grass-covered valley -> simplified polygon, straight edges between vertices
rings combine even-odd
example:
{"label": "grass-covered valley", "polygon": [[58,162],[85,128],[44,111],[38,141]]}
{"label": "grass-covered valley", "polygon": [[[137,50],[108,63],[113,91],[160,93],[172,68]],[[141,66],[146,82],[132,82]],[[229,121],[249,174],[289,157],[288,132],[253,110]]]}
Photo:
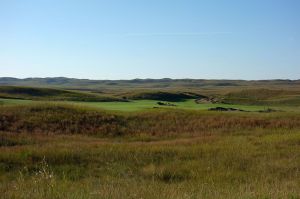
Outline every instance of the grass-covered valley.
{"label": "grass-covered valley", "polygon": [[[164,84],[156,80],[137,80],[133,82],[104,82],[109,86],[89,82],[88,86],[80,79],[81,85],[71,86],[67,83],[53,81],[37,86],[31,85],[20,83],[2,82],[0,92],[0,194],[2,198],[133,198],[190,198],[283,199],[296,199],[300,197],[300,88],[298,81],[259,81],[255,82],[233,81],[196,81],[162,80]],[[158,88],[158,84],[165,85]]]}

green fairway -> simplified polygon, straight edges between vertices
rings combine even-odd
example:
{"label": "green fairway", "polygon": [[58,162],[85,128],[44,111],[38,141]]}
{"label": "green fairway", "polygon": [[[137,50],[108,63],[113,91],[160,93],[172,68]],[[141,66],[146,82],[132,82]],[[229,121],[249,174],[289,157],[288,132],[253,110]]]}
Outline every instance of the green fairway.
{"label": "green fairway", "polygon": [[0,106],[3,105],[17,105],[30,104],[35,102],[31,100],[27,100],[13,99],[6,99],[0,98]]}
{"label": "green fairway", "polygon": [[127,112],[148,110],[156,108],[173,109],[177,109],[200,110],[205,110],[216,107],[233,108],[241,109],[247,111],[256,111],[263,110],[270,107],[279,110],[290,110],[288,111],[295,110],[293,111],[300,109],[297,107],[286,107],[272,106],[252,105],[218,104],[199,104],[195,103],[192,99],[181,102],[172,102],[172,104],[176,106],[170,106],[158,105],[156,100],[135,100],[128,102],[83,102],[61,101],[34,101],[30,100],[10,99],[0,99],[0,105],[21,105],[41,103],[51,103],[60,104],[60,103],[79,106],[84,106],[92,108],[97,108],[106,110],[117,111],[123,111]]}
{"label": "green fairway", "polygon": [[183,102],[172,102],[171,104],[177,105],[175,106],[162,106],[157,104],[158,101],[154,100],[134,100],[136,101],[126,102],[75,102],[76,104],[85,105],[92,107],[101,108],[106,110],[125,111],[137,111],[150,109],[157,108],[166,108],[179,109],[200,110],[207,110],[207,109],[220,106],[228,108],[237,108],[242,109],[248,111],[256,111],[264,109],[264,107],[262,106],[255,106],[239,105],[217,104],[198,104],[193,101],[195,100],[187,100]]}

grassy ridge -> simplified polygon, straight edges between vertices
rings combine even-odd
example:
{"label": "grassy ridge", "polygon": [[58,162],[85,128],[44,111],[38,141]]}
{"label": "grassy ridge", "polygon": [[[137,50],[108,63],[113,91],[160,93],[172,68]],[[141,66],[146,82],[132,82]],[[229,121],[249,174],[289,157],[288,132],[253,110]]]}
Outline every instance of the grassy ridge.
{"label": "grassy ridge", "polygon": [[178,110],[155,110],[144,112],[137,112],[128,114],[114,113],[92,110],[87,110],[82,107],[75,106],[57,105],[50,104],[48,105],[38,105],[10,107],[3,107],[0,111],[0,130],[4,131],[21,132],[44,132],[63,134],[84,134],[107,135],[128,135],[145,134],[154,135],[191,134],[200,134],[204,132],[219,130],[224,131],[246,129],[265,128],[263,129],[274,128],[283,128],[292,129],[300,127],[300,115],[296,113],[274,113],[270,114],[252,113],[233,113],[201,112]]}
{"label": "grassy ridge", "polygon": [[25,87],[7,86],[1,86],[0,89],[0,98],[22,99],[40,100],[44,100],[51,101],[49,100],[62,101],[94,101],[98,102],[105,101],[125,101],[114,97],[96,94],[82,92],[78,92],[58,89],[46,88]]}
{"label": "grassy ridge", "polygon": [[233,104],[239,104],[258,105],[282,105],[299,106],[300,104],[300,91],[296,90],[297,91],[287,90],[281,90],[261,89],[251,89],[247,90],[243,90],[236,92],[232,92],[224,96],[223,102]]}

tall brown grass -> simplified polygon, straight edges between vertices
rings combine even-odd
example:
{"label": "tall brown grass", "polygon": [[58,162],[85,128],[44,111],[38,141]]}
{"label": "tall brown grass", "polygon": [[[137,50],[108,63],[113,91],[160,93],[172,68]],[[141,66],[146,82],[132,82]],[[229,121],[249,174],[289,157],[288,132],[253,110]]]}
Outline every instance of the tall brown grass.
{"label": "tall brown grass", "polygon": [[75,106],[52,105],[15,106],[0,108],[0,158],[0,198],[14,199],[21,198],[26,199],[55,198],[59,199],[110,198],[144,198],[149,199],[164,198],[171,199],[192,198],[259,199],[300,199],[300,115],[296,113],[275,112],[271,113],[226,113],[203,111],[157,110],[135,113],[117,113],[83,109]]}
{"label": "tall brown grass", "polygon": [[211,133],[217,131],[222,131],[224,132],[248,129],[274,129],[278,128],[289,129],[299,129],[300,125],[300,114],[294,113],[284,113],[280,112],[276,113],[222,113],[203,111],[199,112],[195,111],[173,110],[155,110],[146,112],[132,113],[115,113],[92,110],[85,110],[79,107],[74,106],[56,105],[33,105],[31,106],[3,107],[0,111],[0,131],[15,132],[70,134],[86,134],[103,136],[112,135],[110,136],[127,135],[148,134],[153,135],[196,134]]}

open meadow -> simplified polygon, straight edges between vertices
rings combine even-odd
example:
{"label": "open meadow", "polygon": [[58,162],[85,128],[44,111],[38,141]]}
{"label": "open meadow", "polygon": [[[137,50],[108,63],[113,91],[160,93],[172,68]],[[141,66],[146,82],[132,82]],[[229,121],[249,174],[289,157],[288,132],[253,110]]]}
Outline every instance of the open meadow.
{"label": "open meadow", "polygon": [[83,198],[186,198],[287,199],[300,199],[300,118],[298,92],[292,89],[287,92],[272,89],[258,90],[240,88],[236,91],[212,90],[204,92],[198,91],[194,93],[179,91],[156,91],[148,90],[141,93],[115,92],[111,90],[104,94],[87,91],[67,91],[59,89],[47,90],[31,87],[6,87],[0,88],[0,173],[0,194],[2,198],[22,198],[27,199],[38,198]]}

